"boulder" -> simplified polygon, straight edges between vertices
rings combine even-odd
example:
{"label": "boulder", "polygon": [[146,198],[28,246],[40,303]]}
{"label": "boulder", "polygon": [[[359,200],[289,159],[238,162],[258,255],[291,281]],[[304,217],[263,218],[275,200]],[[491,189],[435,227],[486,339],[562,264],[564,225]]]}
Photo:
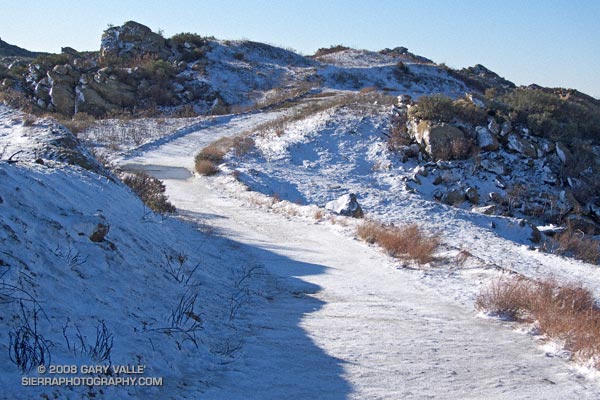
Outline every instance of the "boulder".
{"label": "boulder", "polygon": [[462,203],[466,200],[466,196],[464,192],[462,190],[458,189],[454,189],[443,194],[441,198],[442,203],[450,205],[458,205]]}
{"label": "boulder", "polygon": [[95,80],[90,83],[89,87],[92,89],[105,100],[113,104],[115,104],[121,107],[131,107],[135,105],[136,101],[136,95],[135,88],[127,84],[116,80],[108,79],[100,83],[96,82]]}
{"label": "boulder", "polygon": [[111,227],[107,224],[98,223],[100,224],[97,224],[96,228],[92,234],[89,238],[92,242],[97,242],[95,243],[103,242]]}
{"label": "boulder", "polygon": [[494,205],[486,205],[488,206],[477,207],[473,207],[471,211],[482,214],[489,215],[494,215],[496,212],[496,206]]}
{"label": "boulder", "polygon": [[364,215],[363,211],[357,200],[356,195],[352,193],[350,193],[340,197],[336,200],[331,201],[326,204],[325,208],[334,212],[339,215],[348,216],[355,218],[362,218]]}
{"label": "boulder", "polygon": [[468,154],[467,140],[463,132],[457,128],[446,124],[434,125],[428,121],[421,121],[413,132],[414,138],[431,158],[435,160],[444,160],[465,158]]}
{"label": "boulder", "polygon": [[479,195],[477,189],[476,189],[472,187],[468,187],[465,192],[466,197],[469,202],[473,204],[478,204],[479,200]]}
{"label": "boulder", "polygon": [[538,153],[537,149],[533,143],[526,139],[518,135],[513,133],[508,136],[508,142],[507,147],[511,150],[530,158],[537,158]]}
{"label": "boulder", "polygon": [[487,159],[483,159],[480,164],[483,169],[489,172],[490,172],[494,173],[498,175],[502,175],[505,174],[505,168],[504,164],[498,161],[494,160]]}
{"label": "boulder", "polygon": [[76,88],[77,94],[77,112],[85,112],[92,115],[101,116],[107,112],[118,108],[118,106],[104,99],[92,88],[84,85],[84,86]]}
{"label": "boulder", "polygon": [[168,58],[172,54],[170,50],[167,46],[166,40],[160,35],[154,32],[148,27],[136,22],[130,21],[121,26],[109,28],[102,34],[100,54],[103,59],[115,57],[129,59],[146,56],[156,57],[162,59]]}
{"label": "boulder", "polygon": [[493,119],[490,119],[487,129],[493,134],[496,135],[500,134],[501,128],[497,121],[496,120],[492,118]]}
{"label": "boulder", "polygon": [[74,89],[71,85],[58,82],[54,82],[50,90],[49,95],[51,98],[51,102],[57,112],[66,115],[70,116],[74,114],[75,108],[75,93]]}
{"label": "boulder", "polygon": [[47,73],[47,81],[51,86],[49,92],[50,100],[56,111],[62,114],[72,116],[75,111],[75,85],[79,78],[79,73],[66,63],[65,65],[56,65],[52,70]]}
{"label": "boulder", "polygon": [[[485,151],[496,151],[499,147],[499,143],[496,134],[495,134],[487,128],[480,126],[476,127],[477,139],[478,146]],[[496,122],[493,119],[492,122]]]}
{"label": "boulder", "polygon": [[34,93],[35,97],[44,101],[44,102],[48,102],[51,100],[49,92],[50,92],[51,86],[48,80],[48,78],[44,78],[35,84],[34,89]]}
{"label": "boulder", "polygon": [[511,131],[512,133],[512,125],[510,121],[506,121],[502,124],[501,129],[499,135],[502,137],[506,137]]}

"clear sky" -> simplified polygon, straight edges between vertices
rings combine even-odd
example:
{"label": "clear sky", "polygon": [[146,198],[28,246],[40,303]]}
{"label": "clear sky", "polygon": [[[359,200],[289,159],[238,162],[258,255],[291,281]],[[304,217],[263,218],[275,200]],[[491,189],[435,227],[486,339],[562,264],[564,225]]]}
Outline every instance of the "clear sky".
{"label": "clear sky", "polygon": [[31,1],[2,0],[0,11],[0,37],[8,42],[30,50],[59,52],[61,47],[68,46],[81,50],[99,50],[101,33],[110,24],[119,25],[129,20],[135,20],[155,30],[162,29],[167,37],[179,32],[191,32],[223,39],[249,39],[294,49],[304,54],[312,54],[318,48],[338,44],[373,50],[403,46],[415,53],[456,68],[460,68],[480,63],[518,84],[534,84],[575,88],[600,99],[600,0],[290,0],[147,0],[143,1],[125,0],[70,1],[62,0]]}

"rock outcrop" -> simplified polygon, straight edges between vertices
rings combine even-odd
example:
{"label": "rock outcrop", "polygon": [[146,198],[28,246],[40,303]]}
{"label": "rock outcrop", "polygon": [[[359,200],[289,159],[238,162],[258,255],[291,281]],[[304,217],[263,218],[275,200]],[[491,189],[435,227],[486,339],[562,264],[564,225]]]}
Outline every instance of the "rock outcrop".
{"label": "rock outcrop", "polygon": [[325,208],[334,212],[339,215],[348,216],[355,218],[363,218],[364,214],[362,209],[358,202],[355,194],[350,193],[345,195],[344,195],[337,199],[329,202],[326,204]]}
{"label": "rock outcrop", "polygon": [[100,56],[105,59],[112,58],[131,59],[142,56],[159,59],[167,58],[172,55],[166,41],[162,36],[154,32],[149,28],[139,23],[132,21],[128,21],[123,26],[111,27],[102,34]]}
{"label": "rock outcrop", "polygon": [[410,131],[414,139],[429,156],[434,160],[438,160],[461,159],[467,156],[468,152],[468,147],[466,143],[466,138],[463,132],[459,129],[453,126],[446,124],[435,124],[429,121],[422,121]]}

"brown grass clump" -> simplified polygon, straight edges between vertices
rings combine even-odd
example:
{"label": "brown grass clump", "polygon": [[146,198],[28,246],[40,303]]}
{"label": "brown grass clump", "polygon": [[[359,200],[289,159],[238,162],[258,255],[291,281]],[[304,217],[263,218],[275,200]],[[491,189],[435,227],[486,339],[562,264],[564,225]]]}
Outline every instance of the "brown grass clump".
{"label": "brown grass clump", "polygon": [[[562,284],[553,279],[534,281],[519,277],[498,279],[487,288],[482,290],[476,300],[476,308],[488,311],[521,321],[535,321],[540,332],[550,339],[558,340],[564,343],[564,347],[572,353],[575,358],[600,360],[600,309],[596,306],[594,297],[588,289],[574,283]],[[596,368],[600,367],[600,361],[594,361]]]}
{"label": "brown grass clump", "polygon": [[207,176],[216,174],[219,171],[217,165],[223,162],[224,157],[231,144],[231,139],[227,138],[223,138],[212,143],[200,151],[195,158],[195,170],[199,173]]}
{"label": "brown grass clump", "polygon": [[211,161],[202,159],[200,160],[196,159],[195,166],[196,171],[200,174],[203,175],[208,176],[215,175],[219,170],[215,163]]}
{"label": "brown grass clump", "polygon": [[372,221],[368,221],[358,226],[357,231],[358,236],[369,243],[376,243],[387,251],[391,256],[399,258],[406,257],[414,260],[420,264],[425,264],[434,260],[433,256],[440,243],[439,236],[425,233],[420,226],[413,224],[403,227],[398,227],[386,225]]}
{"label": "brown grass clump", "polygon": [[226,152],[217,145],[213,143],[200,151],[196,157],[196,161],[203,160],[210,161],[216,164],[222,162]]}
{"label": "brown grass clump", "polygon": [[556,240],[558,248],[554,251],[559,254],[566,254],[571,255],[575,258],[592,264],[596,264],[600,263],[600,242],[591,238],[587,238],[583,232],[578,230],[568,229],[556,236]]}
{"label": "brown grass clump", "polygon": [[324,211],[320,209],[319,209],[314,212],[313,217],[316,220],[322,220],[325,215]]}
{"label": "brown grass clump", "polygon": [[476,308],[482,310],[513,320],[522,319],[526,317],[525,313],[529,310],[527,305],[530,303],[530,291],[529,282],[519,277],[510,277],[512,278],[499,279],[480,292],[475,303]]}

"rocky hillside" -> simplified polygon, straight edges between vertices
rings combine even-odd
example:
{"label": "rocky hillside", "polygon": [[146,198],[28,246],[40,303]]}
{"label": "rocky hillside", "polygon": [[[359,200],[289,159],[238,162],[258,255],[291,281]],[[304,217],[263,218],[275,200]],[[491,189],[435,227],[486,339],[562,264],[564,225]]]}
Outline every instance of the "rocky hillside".
{"label": "rocky hillside", "polygon": [[427,59],[410,53],[406,48],[385,49],[380,52],[359,51],[339,46],[320,50],[312,57],[305,57],[288,50],[249,41],[224,41],[185,32],[166,39],[142,24],[130,21],[121,26],[110,27],[103,33],[99,51],[82,53],[68,47],[60,54],[39,56],[31,62],[6,64],[0,68],[0,76],[3,90],[16,92],[33,106],[33,111],[52,112],[68,116],[84,113],[96,116],[157,110],[188,115],[192,114],[221,113],[244,108],[265,106],[302,95],[310,91],[335,89],[354,90],[373,88],[392,93],[410,93],[416,96],[425,93],[440,91],[456,97],[468,91],[479,90],[465,76],[454,72]]}
{"label": "rocky hillside", "polygon": [[[231,159],[236,177],[253,190],[293,202],[323,206],[345,193],[355,193],[364,210],[370,217],[401,223],[396,217],[403,214],[407,193],[415,194],[424,202],[436,201],[465,211],[464,218],[479,220],[493,231],[501,232],[506,223],[533,229],[528,243],[552,252],[571,255],[592,263],[600,263],[600,249],[594,239],[600,235],[600,148],[593,123],[598,112],[593,108],[580,109],[577,128],[569,126],[574,121],[560,112],[527,113],[528,119],[522,116],[524,99],[535,98],[535,104],[541,104],[539,97],[554,101],[554,96],[532,88],[516,90],[513,94],[520,102],[509,96],[492,98],[470,96],[454,100],[443,95],[423,96],[416,103],[403,94],[395,105],[386,105],[383,98],[373,93],[347,95],[332,106],[301,117],[282,117],[280,124],[272,124],[250,132],[255,148]],[[417,222],[429,218],[430,206],[425,206],[421,215],[414,211],[410,218]],[[445,206],[436,209],[440,219]],[[538,123],[538,116],[546,120],[541,127]],[[574,106],[568,102],[562,105],[567,108]]]}
{"label": "rocky hillside", "polygon": [[[532,113],[525,122],[509,104],[495,105],[509,108],[490,113],[490,103],[486,113],[476,99],[471,104],[464,100],[454,101],[438,96],[421,98],[418,104],[401,103],[396,114],[397,126],[389,142],[405,161],[415,156],[421,161],[407,184],[412,188],[450,205],[464,206],[469,203],[477,213],[523,217],[541,224],[552,224],[565,226],[591,236],[600,234],[600,205],[598,173],[600,169],[600,149],[594,126],[586,127],[583,116],[578,120],[580,130],[565,136],[568,129],[567,123],[553,131],[549,126],[561,123],[546,114],[549,121],[541,128]],[[521,92],[520,96],[527,97],[540,95],[534,88]],[[443,111],[446,107],[453,108],[446,117]]]}
{"label": "rocky hillside", "polygon": [[376,130],[386,139],[389,150],[403,161],[416,160],[418,164],[407,185],[429,197],[465,208],[468,203],[478,212],[531,219],[538,225],[555,224],[592,235],[600,233],[598,166],[600,135],[600,105],[598,100],[573,90],[542,88],[538,86],[518,87],[481,65],[455,70],[412,53],[402,47],[375,52],[338,46],[321,49],[309,58],[288,50],[250,41],[225,41],[184,32],[168,39],[139,23],[130,21],[121,26],[110,27],[103,33],[99,52],[82,53],[66,47],[60,55],[43,55],[28,63],[13,63],[0,71],[4,93],[17,94],[39,112],[52,112],[77,119],[125,114],[194,116],[200,114],[234,113],[286,104],[294,100],[314,100],[343,93],[370,93],[387,97],[400,95],[399,106],[382,116],[388,126]]}

